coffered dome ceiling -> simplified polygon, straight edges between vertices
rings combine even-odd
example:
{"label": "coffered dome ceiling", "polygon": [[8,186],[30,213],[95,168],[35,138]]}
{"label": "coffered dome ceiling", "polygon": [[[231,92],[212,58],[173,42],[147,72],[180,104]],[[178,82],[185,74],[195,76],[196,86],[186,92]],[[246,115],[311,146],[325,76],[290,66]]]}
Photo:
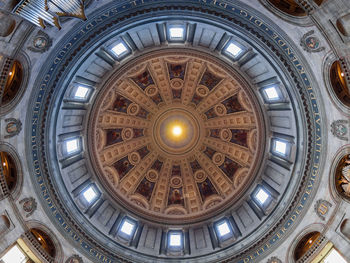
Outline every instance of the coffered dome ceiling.
{"label": "coffered dome ceiling", "polygon": [[253,179],[263,152],[264,144],[264,136],[257,136],[262,134],[261,122],[257,121],[260,111],[250,86],[234,70],[229,70],[216,60],[207,56],[185,51],[167,51],[148,55],[139,59],[124,67],[106,83],[95,104],[90,126],[91,135],[87,142],[92,145],[93,158],[98,164],[100,175],[115,196],[124,202],[133,203],[127,207],[133,207],[142,213],[166,219],[194,218],[214,211],[225,204],[234,202]]}
{"label": "coffered dome ceiling", "polygon": [[[31,129],[29,135],[33,169],[33,181],[41,195],[48,214],[67,240],[93,260],[105,262],[162,262],[182,259],[186,262],[197,262],[198,257],[208,262],[223,260],[238,262],[252,262],[243,259],[243,255],[253,255],[257,259],[256,251],[273,249],[303,215],[302,210],[312,192],[321,157],[320,145],[322,128],[318,104],[307,66],[296,49],[272,21],[241,3],[216,7],[190,1],[179,8],[183,1],[163,1],[151,2],[143,1],[138,6],[117,2],[97,10],[93,17],[68,33],[42,67],[29,111]],[[169,247],[169,235],[175,232],[183,238],[182,248],[178,250]],[[219,235],[217,225],[225,221],[231,232],[224,239]],[[185,34],[172,40],[170,29],[175,27]],[[121,231],[124,221],[134,227],[127,235]]]}

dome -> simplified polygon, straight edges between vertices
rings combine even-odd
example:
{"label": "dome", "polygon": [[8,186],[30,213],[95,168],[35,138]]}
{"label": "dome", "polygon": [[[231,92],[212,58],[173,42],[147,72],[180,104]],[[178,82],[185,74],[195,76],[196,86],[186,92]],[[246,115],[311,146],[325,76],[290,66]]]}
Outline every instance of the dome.
{"label": "dome", "polygon": [[[284,201],[295,207],[296,191],[311,174],[305,172],[305,162],[312,162],[309,153],[315,150],[312,145],[303,145],[302,141],[312,134],[307,122],[319,126],[308,112],[319,109],[315,100],[312,109],[302,103],[304,94],[298,89],[298,85],[305,85],[310,82],[304,73],[302,82],[292,77],[287,66],[280,63],[277,55],[260,47],[266,44],[235,22],[224,23],[226,17],[216,17],[213,21],[205,17],[179,19],[180,11],[159,8],[156,19],[134,17],[126,23],[107,23],[103,30],[95,28],[89,32],[91,45],[77,38],[83,29],[74,29],[77,35],[59,46],[69,46],[70,41],[77,41],[73,48],[58,50],[54,54],[62,54],[61,59],[48,59],[46,78],[40,79],[38,85],[50,87],[34,95],[39,99],[44,98],[48,109],[39,121],[46,127],[41,136],[46,155],[41,157],[47,165],[46,175],[52,183],[50,189],[58,196],[65,196],[65,203],[60,203],[61,209],[82,226],[76,230],[94,237],[94,242],[111,253],[111,258],[123,258],[124,253],[143,250],[144,256],[132,259],[137,262],[170,261],[182,254],[186,262],[195,261],[196,256],[205,256],[208,261],[238,257],[243,250],[255,245],[257,238],[273,238],[273,232],[266,232],[266,225],[284,224],[277,219],[286,214],[285,206],[277,205]],[[205,249],[190,247],[197,234],[205,245]],[[162,236],[158,250],[147,244],[156,240],[158,235]],[[143,248],[133,245],[135,238],[144,243]],[[225,252],[220,246],[230,248],[230,253]],[[186,7],[187,12],[193,12],[192,7]],[[301,74],[296,67],[293,74]],[[203,32],[212,38],[208,41]],[[176,241],[171,247],[173,235]],[[107,10],[101,9],[101,15]]]}
{"label": "dome", "polygon": [[[350,81],[347,46],[350,41],[337,24],[341,20],[344,29],[349,5],[340,0],[328,1],[305,0],[301,2],[289,0],[223,1],[138,0],[134,1],[51,1],[31,0],[0,4],[2,22],[11,21],[11,28],[0,42],[3,91],[0,95],[0,113],[3,130],[0,135],[0,204],[1,231],[0,261],[6,263],[14,252],[23,261],[59,263],[88,262],[172,263],[225,262],[245,263],[260,262],[328,262],[345,263],[348,256],[349,228],[349,130],[347,94]],[[333,12],[341,3],[345,12]]]}
{"label": "dome", "polygon": [[126,207],[132,207],[164,221],[186,220],[210,215],[227,202],[231,204],[241,195],[247,185],[254,179],[257,168],[254,164],[260,163],[265,142],[262,135],[264,131],[263,123],[259,122],[261,110],[249,84],[240,75],[218,61],[213,60],[210,56],[178,49],[152,53],[141,57],[114,73],[104,84],[92,110],[88,130],[87,143],[92,156],[92,162],[98,171],[107,188],[111,188],[111,195],[124,202]]}

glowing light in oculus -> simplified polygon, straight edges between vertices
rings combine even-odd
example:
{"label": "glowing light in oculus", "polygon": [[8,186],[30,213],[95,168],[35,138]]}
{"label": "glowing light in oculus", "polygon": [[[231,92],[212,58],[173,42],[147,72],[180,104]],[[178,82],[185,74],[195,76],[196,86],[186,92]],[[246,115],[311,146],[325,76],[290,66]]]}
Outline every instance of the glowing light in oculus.
{"label": "glowing light in oculus", "polygon": [[264,204],[268,198],[269,196],[270,195],[263,190],[264,189],[259,189],[255,196],[258,201],[262,204]]}
{"label": "glowing light in oculus", "polygon": [[94,189],[90,186],[87,190],[84,191],[83,195],[87,202],[90,203],[97,197],[97,194]]}
{"label": "glowing light in oculus", "polygon": [[125,44],[121,42],[120,42],[111,49],[114,54],[118,56],[122,55],[123,54],[128,51],[128,50]]}
{"label": "glowing light in oculus", "polygon": [[184,28],[180,27],[171,27],[169,30],[171,40],[172,39],[183,39],[184,35]]}
{"label": "glowing light in oculus", "polygon": [[172,141],[174,143],[179,143],[186,139],[186,138],[188,135],[188,125],[185,124],[187,123],[181,120],[175,120],[168,123],[165,128],[165,134],[168,140]]}
{"label": "glowing light in oculus", "polygon": [[79,150],[78,139],[73,139],[66,141],[65,144],[68,155],[69,154],[73,153]]}
{"label": "glowing light in oculus", "polygon": [[172,134],[177,137],[181,135],[183,133],[183,129],[180,127],[182,126],[176,125],[172,128]]}
{"label": "glowing light in oculus", "polygon": [[218,233],[220,237],[224,236],[232,232],[231,231],[231,230],[227,222],[225,221],[222,222],[217,225],[217,227]]}
{"label": "glowing light in oculus", "polygon": [[227,52],[233,56],[235,57],[239,55],[241,53],[242,49],[238,46],[233,43],[231,43],[227,46],[226,51]]}
{"label": "glowing light in oculus", "polygon": [[135,225],[129,221],[128,220],[124,220],[121,227],[120,231],[125,234],[129,236],[132,234],[135,227]]}
{"label": "glowing light in oculus", "polygon": [[74,97],[78,99],[84,99],[86,98],[89,91],[89,88],[82,86],[78,86],[78,87],[75,93]]}
{"label": "glowing light in oculus", "polygon": [[279,96],[277,91],[275,87],[268,87],[270,88],[265,88],[264,91],[266,95],[269,100],[275,100],[279,99]]}
{"label": "glowing light in oculus", "polygon": [[287,143],[282,141],[276,140],[275,143],[275,152],[279,153],[280,154],[285,155],[287,150]]}
{"label": "glowing light in oculus", "polygon": [[169,245],[174,247],[178,247],[181,246],[182,242],[182,235],[179,233],[171,233],[169,239],[170,239],[169,241]]}
{"label": "glowing light in oculus", "polygon": [[27,258],[23,252],[20,249],[17,245],[15,245],[1,258],[2,262],[7,263],[23,263],[27,262]]}

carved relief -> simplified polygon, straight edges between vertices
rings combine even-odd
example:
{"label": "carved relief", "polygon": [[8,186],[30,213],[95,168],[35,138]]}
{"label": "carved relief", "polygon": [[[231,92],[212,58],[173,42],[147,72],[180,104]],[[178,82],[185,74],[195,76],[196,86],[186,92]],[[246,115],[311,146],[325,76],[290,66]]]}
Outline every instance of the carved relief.
{"label": "carved relief", "polygon": [[325,220],[325,217],[328,213],[331,206],[332,208],[332,204],[325,200],[321,199],[317,201],[314,207],[316,214],[323,220]]}
{"label": "carved relief", "polygon": [[310,53],[315,52],[320,52],[326,49],[324,48],[326,47],[321,47],[320,44],[320,40],[315,36],[313,36],[314,32],[314,30],[312,30],[304,34],[300,41],[300,47],[301,45],[304,49],[306,51]]}
{"label": "carved relief", "polygon": [[49,50],[49,49],[52,45],[52,40],[46,33],[42,31],[38,31],[36,35],[32,38],[32,46],[29,46],[28,48],[29,50],[34,52],[43,53]]}
{"label": "carved relief", "polygon": [[7,135],[4,136],[4,138],[10,138],[15,136],[19,134],[22,129],[22,124],[20,120],[19,119],[11,118],[7,118],[9,119],[5,119],[6,124],[6,128]]}
{"label": "carved relief", "polygon": [[34,198],[32,197],[28,197],[30,198],[25,198],[18,202],[22,205],[22,208],[25,213],[26,211],[26,217],[28,217],[32,215],[35,211],[37,208],[37,204]]}
{"label": "carved relief", "polygon": [[348,120],[335,120],[337,121],[333,121],[331,125],[331,131],[333,135],[342,140],[348,141],[348,136],[347,138],[348,130],[348,124],[349,124]]}
{"label": "carved relief", "polygon": [[83,259],[78,255],[74,255],[70,257],[66,260],[66,262],[64,263],[83,263]]}

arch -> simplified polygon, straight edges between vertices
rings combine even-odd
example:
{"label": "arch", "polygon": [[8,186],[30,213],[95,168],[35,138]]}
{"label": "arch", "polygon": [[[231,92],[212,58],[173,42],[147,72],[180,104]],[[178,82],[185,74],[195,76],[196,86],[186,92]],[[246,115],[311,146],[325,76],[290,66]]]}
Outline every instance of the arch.
{"label": "arch", "polygon": [[7,77],[6,82],[2,96],[1,101],[1,105],[5,105],[11,102],[16,96],[21,86],[23,79],[23,68],[20,62],[16,60],[14,60],[8,71],[8,73],[4,71],[8,70],[6,69],[8,68],[4,67],[3,72],[2,74],[7,73]]}
{"label": "arch", "polygon": [[303,257],[313,245],[317,242],[321,235],[321,233],[317,231],[313,231],[308,233],[302,237],[296,246],[293,253],[293,257],[295,261],[297,261]]}
{"label": "arch", "polygon": [[11,155],[6,152],[0,152],[1,165],[4,177],[9,191],[12,192],[14,189],[17,183],[17,171],[15,163]]}
{"label": "arch", "polygon": [[296,1],[292,0],[267,0],[278,9],[283,12],[290,15],[299,17],[306,16],[307,14],[298,4]]}
{"label": "arch", "polygon": [[335,170],[335,174],[334,178],[335,182],[335,186],[338,193],[341,197],[350,201],[350,154],[346,154],[341,157],[336,166]]}
{"label": "arch", "polygon": [[29,77],[28,72],[30,72],[29,67],[29,60],[24,53],[20,53],[14,58],[10,58],[3,54],[3,61],[1,61],[0,76],[0,86],[3,87],[3,91],[0,95],[0,115],[3,115],[7,113],[20,103],[19,102],[23,95]]}
{"label": "arch", "polygon": [[350,93],[349,88],[347,84],[344,71],[341,66],[341,64],[339,60],[335,60],[337,61],[334,61],[330,69],[330,79],[333,90],[340,101],[348,107],[350,107]]}
{"label": "arch", "polygon": [[332,51],[323,59],[323,72],[324,82],[327,88],[327,91],[333,102],[336,107],[341,111],[345,113],[350,113],[350,95],[348,90],[349,86],[348,84],[350,80],[349,74],[349,70],[347,70],[346,65],[346,61],[343,59],[339,59]]}
{"label": "arch", "polygon": [[[290,23],[301,27],[305,27],[312,26],[313,23],[308,14],[314,10],[314,6],[305,1],[295,0],[259,0],[260,3],[267,9],[282,19]],[[298,2],[302,2],[299,6]],[[292,7],[292,6],[294,6],[294,12]],[[313,0],[308,0],[311,1]]]}
{"label": "arch", "polygon": [[59,263],[63,262],[64,255],[61,244],[60,244],[58,239],[54,233],[46,226],[37,221],[28,221],[27,225],[29,229],[25,234],[26,240],[34,251],[37,251],[43,258],[49,259],[48,262],[53,261],[51,262]]}
{"label": "arch", "polygon": [[53,258],[55,258],[56,254],[56,249],[53,241],[47,233],[42,230],[38,228],[33,228],[29,230],[38,241],[43,249]]}
{"label": "arch", "polygon": [[22,168],[20,160],[15,150],[10,145],[6,144],[0,144],[0,157],[1,161],[0,166],[1,179],[0,177],[1,186],[0,197],[4,198],[11,194],[14,199],[18,198],[21,191],[23,181]]}

